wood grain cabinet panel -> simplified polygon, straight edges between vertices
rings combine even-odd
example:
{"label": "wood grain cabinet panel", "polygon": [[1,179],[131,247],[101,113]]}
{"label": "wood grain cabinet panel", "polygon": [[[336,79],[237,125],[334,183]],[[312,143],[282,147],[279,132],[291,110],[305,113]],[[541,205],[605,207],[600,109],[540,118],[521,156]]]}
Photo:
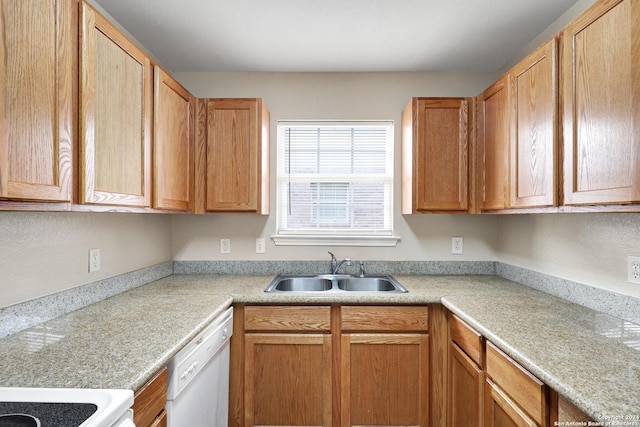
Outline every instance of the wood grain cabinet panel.
{"label": "wood grain cabinet panel", "polygon": [[244,310],[244,329],[247,331],[258,331],[281,332],[285,331],[294,332],[314,332],[318,333],[331,331],[331,308],[328,306],[247,306]]}
{"label": "wood grain cabinet panel", "polygon": [[511,157],[510,206],[515,208],[524,207],[548,207],[557,205],[558,182],[557,164],[558,138],[557,113],[558,109],[557,84],[557,39],[553,38],[530,54],[509,72],[511,91],[512,134],[511,139]]}
{"label": "wood grain cabinet panel", "polygon": [[151,202],[151,174],[152,70],[149,58],[110,23],[84,2],[82,6],[80,103],[80,203],[89,204],[149,207]]}
{"label": "wood grain cabinet panel", "polygon": [[240,212],[269,214],[269,113],[261,99],[199,99],[198,116],[197,150],[198,155],[196,189],[198,198],[196,212]]}
{"label": "wood grain cabinet panel", "polygon": [[428,332],[428,318],[429,308],[426,306],[341,306],[341,327],[342,331],[372,332]]}
{"label": "wood grain cabinet panel", "polygon": [[506,74],[482,93],[478,100],[478,141],[477,155],[479,180],[478,187],[478,199],[479,210],[493,210],[509,208],[509,148],[510,140],[509,87]]}
{"label": "wood grain cabinet panel", "polygon": [[154,70],[154,139],[153,143],[154,161],[153,178],[154,188],[153,207],[158,208],[181,211],[192,211],[193,200],[194,154],[194,137],[195,98],[183,87],[163,70],[156,66]]}
{"label": "wood grain cabinet panel", "polygon": [[459,318],[451,313],[450,312],[448,317],[449,325],[449,333],[451,341],[463,350],[471,359],[476,365],[483,367],[484,365],[484,339],[481,334],[474,330]]}
{"label": "wood grain cabinet panel", "polygon": [[597,2],[583,14],[564,29],[562,43],[562,70],[564,153],[564,205],[572,205],[639,203],[640,199],[640,48],[640,4],[634,0],[605,0]]}
{"label": "wood grain cabinet panel", "polygon": [[447,420],[448,427],[482,426],[484,418],[484,373],[483,369],[484,363],[484,340],[481,335],[470,327],[455,315],[449,312],[448,319],[450,340],[449,345],[448,381]]}
{"label": "wood grain cabinet panel", "polygon": [[428,334],[342,334],[342,353],[341,384],[342,402],[341,406],[342,426],[360,426],[365,425],[388,426],[429,426],[429,347]]}
{"label": "wood grain cabinet panel", "polygon": [[296,426],[330,426],[332,413],[332,343],[330,334],[265,334],[249,333],[245,339],[245,380],[244,384],[245,426],[273,426],[277,425]]}
{"label": "wood grain cabinet panel", "polygon": [[465,98],[413,98],[402,112],[403,133],[402,214],[436,212],[469,212],[469,172],[470,100]]}
{"label": "wood grain cabinet panel", "polygon": [[550,419],[549,426],[570,425],[596,425],[595,421],[566,399],[554,391],[551,392],[550,411]]}
{"label": "wood grain cabinet panel", "polygon": [[[331,306],[245,306],[244,310],[242,331],[244,350],[244,390],[243,395],[244,415],[240,424],[246,426],[328,426],[332,425],[333,393],[333,344],[331,332]],[[230,419],[231,424],[235,425],[236,420]],[[237,411],[234,407],[230,415]]]}
{"label": "wood grain cabinet panel", "polygon": [[448,415],[448,427],[454,427],[481,426],[483,421],[484,373],[480,366],[475,363],[459,346],[452,342],[449,349]]}
{"label": "wood grain cabinet panel", "polygon": [[0,0],[0,116],[0,200],[70,202],[72,194],[73,159],[72,148],[76,133],[75,108],[77,101],[77,60],[78,38],[77,24],[78,4],[73,0],[57,0],[44,2],[39,0]]}
{"label": "wood grain cabinet panel", "polygon": [[167,397],[167,371],[164,367],[135,393],[133,409],[134,413],[134,421],[137,426],[145,427],[146,426],[159,426],[166,425],[166,412],[164,408]]}
{"label": "wood grain cabinet panel", "polygon": [[430,388],[429,373],[430,362],[428,326],[428,306],[342,306],[341,311],[341,411],[342,426],[363,425],[396,426],[427,426],[429,422],[429,392]]}
{"label": "wood grain cabinet panel", "polygon": [[549,410],[547,389],[545,385],[492,344],[487,342],[486,349],[486,372],[487,376],[485,396],[486,403],[485,422],[485,427],[512,425],[508,422],[499,421],[505,417],[509,418],[519,425],[544,426],[548,425]]}

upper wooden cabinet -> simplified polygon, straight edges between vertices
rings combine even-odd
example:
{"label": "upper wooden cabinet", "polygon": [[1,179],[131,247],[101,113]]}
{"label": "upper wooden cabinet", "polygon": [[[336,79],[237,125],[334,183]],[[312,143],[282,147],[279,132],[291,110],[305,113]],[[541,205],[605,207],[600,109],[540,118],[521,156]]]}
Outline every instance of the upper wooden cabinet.
{"label": "upper wooden cabinet", "polygon": [[478,203],[479,211],[502,209],[509,207],[509,172],[510,124],[508,75],[505,75],[482,93],[478,98],[478,138],[477,159],[478,165],[477,169],[478,175]]}
{"label": "upper wooden cabinet", "polygon": [[563,33],[562,51],[562,74],[564,150],[564,205],[639,203],[640,198],[640,50],[637,43],[640,38],[640,3],[634,0],[605,0],[597,2],[581,16],[566,27]]}
{"label": "upper wooden cabinet", "polygon": [[79,203],[89,204],[149,207],[151,202],[151,171],[152,75],[153,71],[148,57],[135,45],[102,16],[84,2],[82,8],[80,101],[79,188]]}
{"label": "upper wooden cabinet", "polygon": [[73,159],[72,148],[76,132],[74,111],[77,100],[77,59],[78,39],[77,25],[78,3],[73,0],[56,0],[44,2],[40,0],[0,0],[0,199],[43,201],[70,202],[72,194]]}
{"label": "upper wooden cabinet", "polygon": [[198,125],[196,143],[197,160],[196,167],[196,213],[212,212],[247,212],[263,214],[269,214],[269,113],[261,99],[198,99]]}
{"label": "upper wooden cabinet", "polygon": [[465,98],[413,98],[403,111],[402,122],[403,126],[402,133],[403,148],[402,163],[402,214],[437,212],[469,212],[469,100]]}
{"label": "upper wooden cabinet", "polygon": [[557,39],[553,38],[530,54],[509,72],[511,95],[511,137],[510,146],[511,150],[510,169],[510,208],[557,206],[558,182],[557,164],[558,138]]}
{"label": "upper wooden cabinet", "polygon": [[158,208],[181,211],[188,211],[192,209],[192,202],[194,167],[194,137],[195,98],[183,87],[159,67],[155,66],[154,73],[154,158],[153,180],[154,186],[153,207]]}

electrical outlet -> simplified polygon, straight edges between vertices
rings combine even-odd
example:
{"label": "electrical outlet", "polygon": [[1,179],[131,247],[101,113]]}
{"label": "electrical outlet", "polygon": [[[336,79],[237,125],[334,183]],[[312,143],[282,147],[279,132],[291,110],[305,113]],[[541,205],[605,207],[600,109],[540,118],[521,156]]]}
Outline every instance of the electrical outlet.
{"label": "electrical outlet", "polygon": [[89,251],[88,262],[88,267],[89,273],[96,272],[100,270],[101,266],[101,256],[100,249],[94,248],[96,249],[90,249]]}
{"label": "electrical outlet", "polygon": [[640,284],[640,257],[628,256],[628,282],[638,284]]}
{"label": "electrical outlet", "polygon": [[265,247],[266,245],[265,238],[256,238],[256,253],[259,254],[264,254],[266,249]]}
{"label": "electrical outlet", "polygon": [[463,237],[452,237],[452,246],[451,253],[454,254],[463,254]]}
{"label": "electrical outlet", "polygon": [[220,252],[223,254],[227,254],[231,253],[230,243],[230,239],[220,239]]}

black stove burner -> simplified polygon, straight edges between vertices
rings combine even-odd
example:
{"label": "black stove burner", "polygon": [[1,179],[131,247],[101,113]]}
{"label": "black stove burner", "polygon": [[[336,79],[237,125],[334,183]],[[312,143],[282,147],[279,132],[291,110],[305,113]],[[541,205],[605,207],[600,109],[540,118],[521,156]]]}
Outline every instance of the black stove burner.
{"label": "black stove burner", "polygon": [[36,418],[30,415],[22,414],[0,414],[0,427],[41,427],[40,421]]}
{"label": "black stove burner", "polygon": [[[77,427],[97,411],[97,407],[95,404],[81,403],[54,403],[32,402],[0,402],[0,427],[35,427],[39,425],[33,420],[38,418],[41,427]],[[22,420],[15,415],[23,415]],[[3,416],[13,414],[11,417]]]}

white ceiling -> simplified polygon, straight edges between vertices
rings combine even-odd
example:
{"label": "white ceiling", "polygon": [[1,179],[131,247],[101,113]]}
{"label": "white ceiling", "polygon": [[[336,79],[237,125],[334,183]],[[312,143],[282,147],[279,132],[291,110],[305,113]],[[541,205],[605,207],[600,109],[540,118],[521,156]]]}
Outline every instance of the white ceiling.
{"label": "white ceiling", "polygon": [[254,71],[277,72],[390,71],[432,71],[439,70],[496,71],[573,5],[578,0],[94,0],[113,17],[171,71]]}

